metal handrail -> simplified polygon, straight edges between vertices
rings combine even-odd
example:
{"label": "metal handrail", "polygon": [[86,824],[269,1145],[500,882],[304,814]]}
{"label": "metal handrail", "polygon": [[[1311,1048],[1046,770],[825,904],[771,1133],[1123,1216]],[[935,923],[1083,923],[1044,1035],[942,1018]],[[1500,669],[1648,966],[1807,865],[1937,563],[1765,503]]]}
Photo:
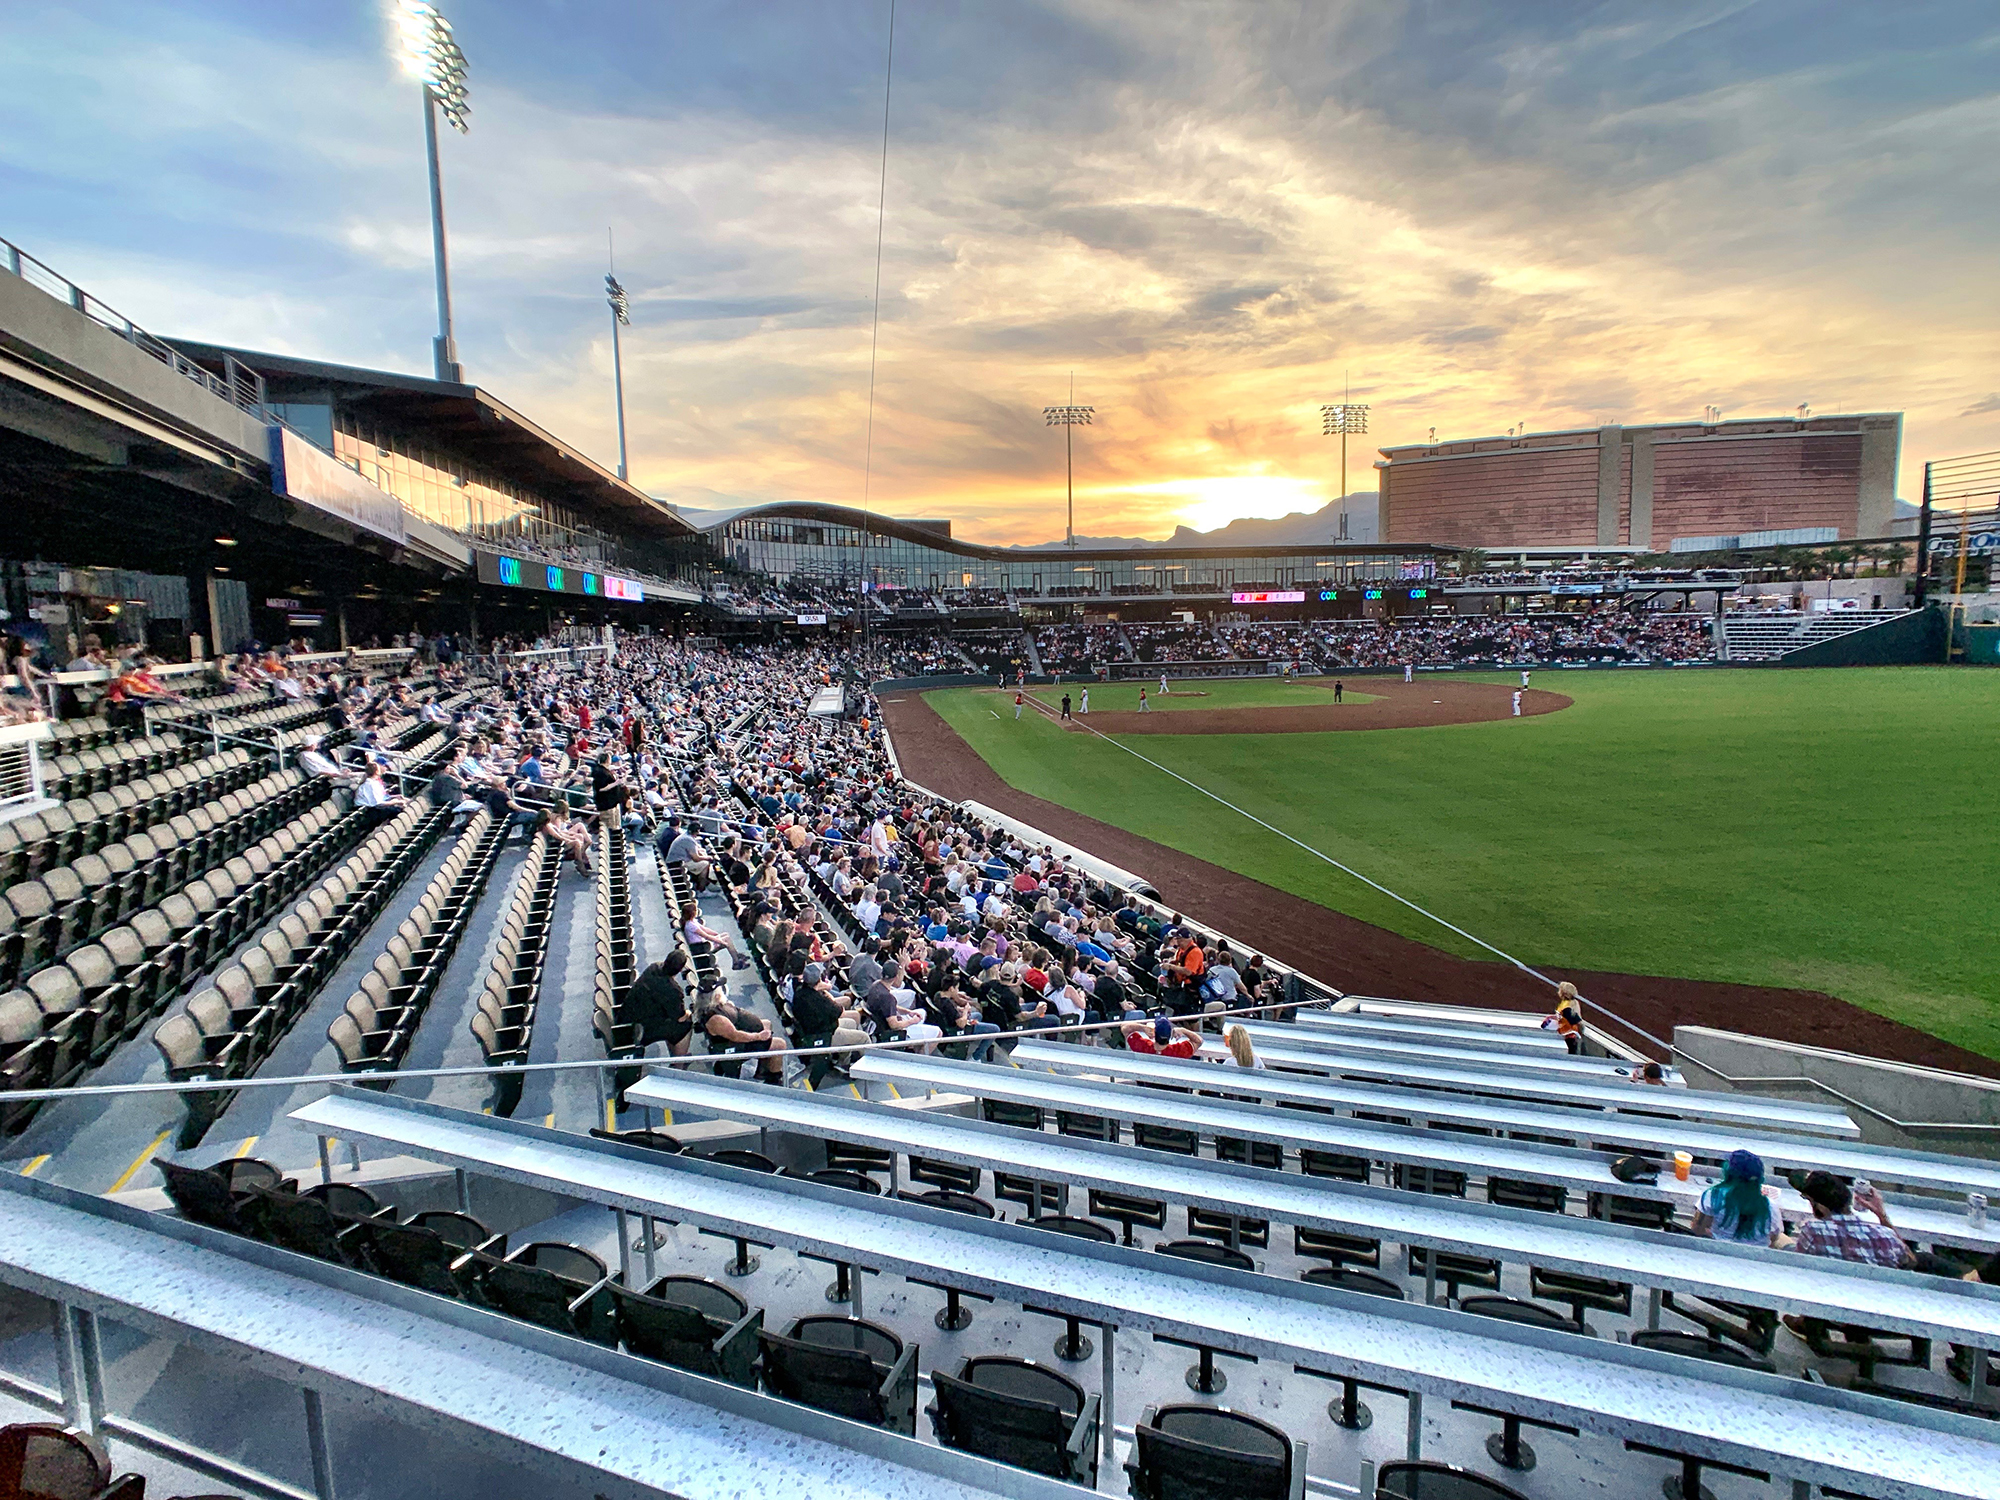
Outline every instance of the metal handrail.
{"label": "metal handrail", "polygon": [[1908,1132],[1964,1133],[1975,1135],[2000,1135],[2000,1123],[1978,1122],[1903,1121],[1809,1074],[1771,1076],[1734,1076],[1674,1044],[1671,1050],[1675,1058],[1683,1058],[1697,1067],[1734,1087],[1758,1085],[1770,1086],[1807,1085],[1894,1128]]}
{"label": "metal handrail", "polygon": [[25,282],[50,295],[217,396],[261,418],[266,417],[266,387],[262,375],[224,354],[225,373],[219,376],[207,370],[11,242],[0,237],[0,266]]}
{"label": "metal handrail", "polygon": [[[1133,1024],[1123,1019],[1054,1028],[1032,1028],[938,1039],[894,1039],[855,1044],[737,1052],[574,1060],[519,1064],[479,1065],[319,1075],[295,1075],[273,1078],[213,1079],[108,1085],[83,1085],[7,1092],[8,1103],[64,1099],[193,1093],[357,1082],[492,1076],[553,1072],[645,1069],[666,1066],[696,1066],[724,1062],[733,1065],[771,1058],[797,1059],[902,1050],[929,1045],[1026,1039],[1059,1039]],[[1267,1001],[1257,1005],[1175,1019],[1199,1022],[1243,1015],[1261,1015],[1277,1009],[1317,1009],[1319,1004],[1296,1005],[1285,1001]]]}

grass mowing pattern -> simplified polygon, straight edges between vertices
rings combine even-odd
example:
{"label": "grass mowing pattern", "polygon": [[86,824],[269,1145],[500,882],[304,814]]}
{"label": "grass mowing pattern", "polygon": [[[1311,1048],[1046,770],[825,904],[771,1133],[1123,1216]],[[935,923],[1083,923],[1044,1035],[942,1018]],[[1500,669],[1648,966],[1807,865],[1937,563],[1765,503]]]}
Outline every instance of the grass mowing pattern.
{"label": "grass mowing pattern", "polygon": [[[1134,748],[1531,963],[1824,990],[1988,1056],[2000,1057],[2000,930],[1992,910],[2000,884],[1991,748],[2000,740],[2000,674],[1938,668],[1536,673],[1536,684],[1572,695],[1572,709],[1519,720],[1354,734],[1132,737]],[[1013,721],[1011,698],[957,688],[927,698],[1009,784],[1354,916],[1471,957],[1478,950],[1095,737],[1065,732],[1033,715]]]}

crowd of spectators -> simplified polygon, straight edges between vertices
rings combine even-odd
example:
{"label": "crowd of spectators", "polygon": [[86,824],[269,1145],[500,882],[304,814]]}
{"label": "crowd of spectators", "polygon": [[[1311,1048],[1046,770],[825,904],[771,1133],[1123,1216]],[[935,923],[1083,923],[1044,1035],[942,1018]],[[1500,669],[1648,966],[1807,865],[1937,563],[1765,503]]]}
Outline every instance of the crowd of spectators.
{"label": "crowd of spectators", "polygon": [[1027,671],[1029,662],[1025,638],[1019,629],[959,632],[954,635],[955,643],[979,672],[1011,681]]}
{"label": "crowd of spectators", "polygon": [[1132,659],[1132,653],[1117,625],[1069,623],[1039,628],[1035,634],[1037,652],[1046,672],[1063,675],[1088,674],[1102,664]]}
{"label": "crowd of spectators", "polygon": [[1200,661],[1229,659],[1230,653],[1207,626],[1182,624],[1129,624],[1124,627],[1140,662]]}
{"label": "crowd of spectators", "polygon": [[1304,631],[1297,649],[1300,657],[1327,670],[1404,665],[1435,666],[1482,663],[1521,663],[1697,661],[1713,658],[1715,648],[1708,616],[1655,613],[1618,608],[1577,613],[1513,616],[1430,616],[1391,621],[1315,622]]}

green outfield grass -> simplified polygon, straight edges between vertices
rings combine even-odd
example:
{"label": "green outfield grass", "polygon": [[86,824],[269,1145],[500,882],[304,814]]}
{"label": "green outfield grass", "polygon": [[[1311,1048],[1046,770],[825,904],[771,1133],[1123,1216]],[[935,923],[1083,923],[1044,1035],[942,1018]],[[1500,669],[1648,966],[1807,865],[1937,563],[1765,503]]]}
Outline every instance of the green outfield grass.
{"label": "green outfield grass", "polygon": [[[1530,962],[1824,990],[1990,1056],[2000,1057],[2000,831],[1994,826],[1993,747],[2000,742],[2000,676],[1965,669],[1895,668],[1807,671],[1537,672],[1536,685],[1571,694],[1575,706],[1557,714],[1436,728],[1280,736],[1146,735],[1126,741],[1145,754]],[[1037,717],[992,716],[997,697],[960,688],[927,695],[934,706],[1010,784],[1360,918],[1473,957],[1469,945],[1095,737],[1068,733]],[[1187,706],[1224,706],[1220,695]]]}
{"label": "green outfield grass", "polygon": [[[1141,687],[1148,693],[1149,711],[1178,711],[1196,709],[1315,706],[1333,703],[1334,678],[1302,678],[1289,681],[1266,677],[1187,682],[1165,695],[1158,693],[1158,679],[1126,682],[1089,683],[1092,712],[1136,711]],[[1066,691],[1075,700],[1085,684],[1074,682],[1029,689],[1030,696],[1054,708]],[[1354,691],[1353,683],[1345,683],[1342,704],[1374,701],[1374,695]]]}

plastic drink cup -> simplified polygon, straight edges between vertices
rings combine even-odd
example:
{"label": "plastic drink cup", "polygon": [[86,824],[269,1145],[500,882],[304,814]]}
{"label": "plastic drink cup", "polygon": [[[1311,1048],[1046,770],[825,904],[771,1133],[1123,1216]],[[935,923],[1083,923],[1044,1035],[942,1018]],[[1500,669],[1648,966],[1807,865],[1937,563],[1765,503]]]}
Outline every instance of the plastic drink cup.
{"label": "plastic drink cup", "polygon": [[1967,1201],[1968,1209],[1968,1218],[1970,1227],[1977,1230],[1985,1228],[1987,1221],[1988,1201],[1986,1195],[1974,1192],[1968,1195]]}
{"label": "plastic drink cup", "polygon": [[1684,1150],[1673,1153],[1673,1167],[1676,1180],[1684,1182],[1689,1180],[1692,1164],[1692,1154]]}

